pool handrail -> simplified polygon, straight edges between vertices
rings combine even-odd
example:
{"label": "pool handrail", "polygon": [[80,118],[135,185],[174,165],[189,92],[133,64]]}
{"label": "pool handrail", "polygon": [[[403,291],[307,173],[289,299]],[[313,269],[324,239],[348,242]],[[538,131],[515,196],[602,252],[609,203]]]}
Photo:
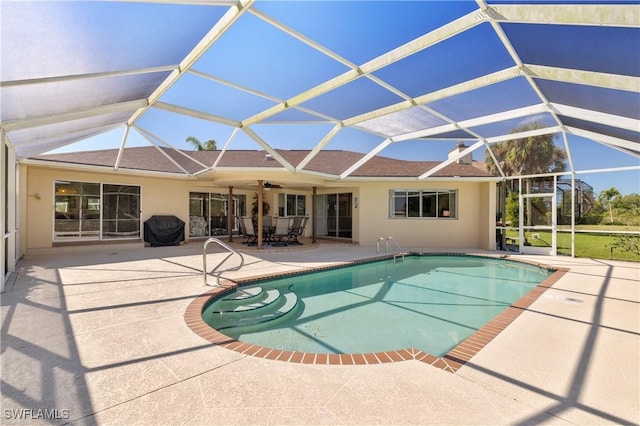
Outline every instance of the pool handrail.
{"label": "pool handrail", "polygon": [[[209,285],[207,281],[207,268],[206,263],[207,247],[210,243],[214,242],[229,252],[229,253],[217,266],[212,269],[211,274],[216,276],[216,284],[219,285],[219,278],[223,272],[234,271],[241,269],[244,264],[244,258],[242,254],[217,238],[210,238],[205,241],[203,248],[203,277],[205,285]],[[236,266],[227,269],[217,270],[228,259],[235,254],[240,257],[240,264]]]}
{"label": "pool handrail", "polygon": [[[395,240],[393,237],[389,236],[387,237],[379,237],[376,242],[376,246],[377,254],[381,253],[380,252],[380,241],[383,241],[385,244],[385,253],[389,252],[393,253],[394,263],[397,261],[397,256],[400,255],[402,256],[402,260],[404,261],[404,251]],[[391,246],[390,242],[394,242],[392,243],[396,246],[394,247]],[[398,249],[397,253],[395,249]]]}

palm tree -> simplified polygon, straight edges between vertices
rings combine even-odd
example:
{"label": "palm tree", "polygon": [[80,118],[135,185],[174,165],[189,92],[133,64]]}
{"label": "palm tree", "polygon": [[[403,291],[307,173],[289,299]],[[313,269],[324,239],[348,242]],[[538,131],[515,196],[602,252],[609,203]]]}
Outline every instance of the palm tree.
{"label": "palm tree", "polygon": [[[503,172],[508,176],[519,176],[564,171],[566,167],[566,153],[555,145],[553,141],[554,137],[551,133],[506,141],[494,144],[491,148]],[[545,124],[534,122],[513,129],[510,133],[518,133],[546,128]],[[485,167],[490,173],[498,174],[498,168],[489,152],[485,152]],[[526,193],[531,193],[531,179],[525,179]],[[527,198],[526,212],[532,212],[531,198]],[[532,221],[530,213],[526,218],[527,226]],[[511,180],[512,184],[517,181]]]}
{"label": "palm tree", "polygon": [[202,143],[200,140],[193,136],[186,137],[186,142],[187,142],[194,146],[195,150],[200,151],[212,151],[217,149],[217,145],[215,139],[207,140],[206,142]]}
{"label": "palm tree", "polygon": [[620,198],[621,194],[617,188],[613,187],[603,191],[599,194],[598,198],[601,204],[606,208],[608,208],[610,215],[610,223],[613,223],[614,219],[613,218],[613,206],[616,200]]}
{"label": "palm tree", "polygon": [[[566,170],[566,153],[553,143],[554,136],[549,134],[511,140],[502,142],[492,145],[491,149],[498,160],[503,171],[508,176],[515,176],[558,172]],[[543,124],[536,122],[513,129],[511,133],[517,133],[545,128]],[[488,151],[485,156],[485,164],[488,171],[496,174],[498,169]]]}

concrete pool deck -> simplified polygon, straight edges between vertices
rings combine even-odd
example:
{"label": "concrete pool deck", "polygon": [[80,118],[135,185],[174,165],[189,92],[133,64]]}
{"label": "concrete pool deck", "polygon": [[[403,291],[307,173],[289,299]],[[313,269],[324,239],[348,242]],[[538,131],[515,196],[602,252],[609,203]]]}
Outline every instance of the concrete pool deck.
{"label": "concrete pool deck", "polygon": [[[2,326],[1,355],[2,424],[190,424],[639,424],[640,416],[640,264],[634,263],[561,257],[515,255],[521,259],[568,269],[567,273],[454,374],[415,360],[369,365],[319,365],[285,362],[248,356],[211,343],[196,335],[185,322],[185,311],[195,298],[210,289],[202,283],[202,243],[192,243],[177,247],[144,248],[141,244],[63,247],[35,252],[21,260],[1,297]],[[306,244],[293,250],[245,250],[246,265],[242,270],[225,274],[234,278],[270,274],[372,257],[376,247],[322,244],[314,247]],[[210,268],[226,255],[211,247],[208,263]]]}

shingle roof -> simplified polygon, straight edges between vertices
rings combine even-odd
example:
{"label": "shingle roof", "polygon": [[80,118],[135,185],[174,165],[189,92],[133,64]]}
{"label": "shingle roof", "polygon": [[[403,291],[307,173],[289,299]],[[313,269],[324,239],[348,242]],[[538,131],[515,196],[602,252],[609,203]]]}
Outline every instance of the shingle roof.
{"label": "shingle roof", "polygon": [[[119,164],[120,169],[149,171],[184,174],[180,166],[190,174],[201,172],[212,166],[222,151],[179,151],[166,148],[145,147],[125,148]],[[352,173],[352,177],[382,178],[417,177],[441,163],[438,162],[409,161],[377,156],[372,158]],[[266,168],[283,169],[282,165],[264,151],[250,150],[230,150],[225,152],[214,170]],[[338,176],[363,157],[361,153],[337,150],[322,150],[303,169],[307,171]],[[73,165],[88,165],[114,168],[118,154],[118,149],[42,155],[33,158],[38,161]],[[434,174],[435,177],[492,177],[489,173],[471,164],[452,163]],[[300,150],[277,150],[278,154],[295,167],[308,155],[310,151]],[[181,166],[171,161],[169,157]]]}

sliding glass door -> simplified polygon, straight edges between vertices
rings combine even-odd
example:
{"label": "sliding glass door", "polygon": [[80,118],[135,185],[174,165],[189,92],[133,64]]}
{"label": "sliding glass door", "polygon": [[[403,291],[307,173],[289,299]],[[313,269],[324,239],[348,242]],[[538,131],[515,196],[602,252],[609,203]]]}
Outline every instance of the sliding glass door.
{"label": "sliding glass door", "polygon": [[96,183],[56,181],[55,184],[55,208],[54,231],[54,240],[79,239],[100,239],[100,184]]}
{"label": "sliding glass door", "polygon": [[[203,237],[221,235],[227,234],[228,220],[228,195],[219,193],[191,192],[189,196],[189,237]],[[233,195],[233,210],[235,218],[246,214],[246,195]],[[238,224],[234,222],[234,230],[236,232]]]}
{"label": "sliding glass door", "polygon": [[334,237],[339,238],[352,238],[352,193],[340,193],[336,194],[323,194],[317,196],[317,212],[316,210],[317,226],[316,231],[318,236]]}
{"label": "sliding glass door", "polygon": [[102,229],[102,235],[103,239],[114,238],[133,237],[140,238],[140,187],[136,186],[103,184]]}
{"label": "sliding glass door", "polygon": [[55,190],[54,241],[81,240],[94,240],[120,238],[140,238],[140,186],[118,185],[82,182],[55,181]]}

